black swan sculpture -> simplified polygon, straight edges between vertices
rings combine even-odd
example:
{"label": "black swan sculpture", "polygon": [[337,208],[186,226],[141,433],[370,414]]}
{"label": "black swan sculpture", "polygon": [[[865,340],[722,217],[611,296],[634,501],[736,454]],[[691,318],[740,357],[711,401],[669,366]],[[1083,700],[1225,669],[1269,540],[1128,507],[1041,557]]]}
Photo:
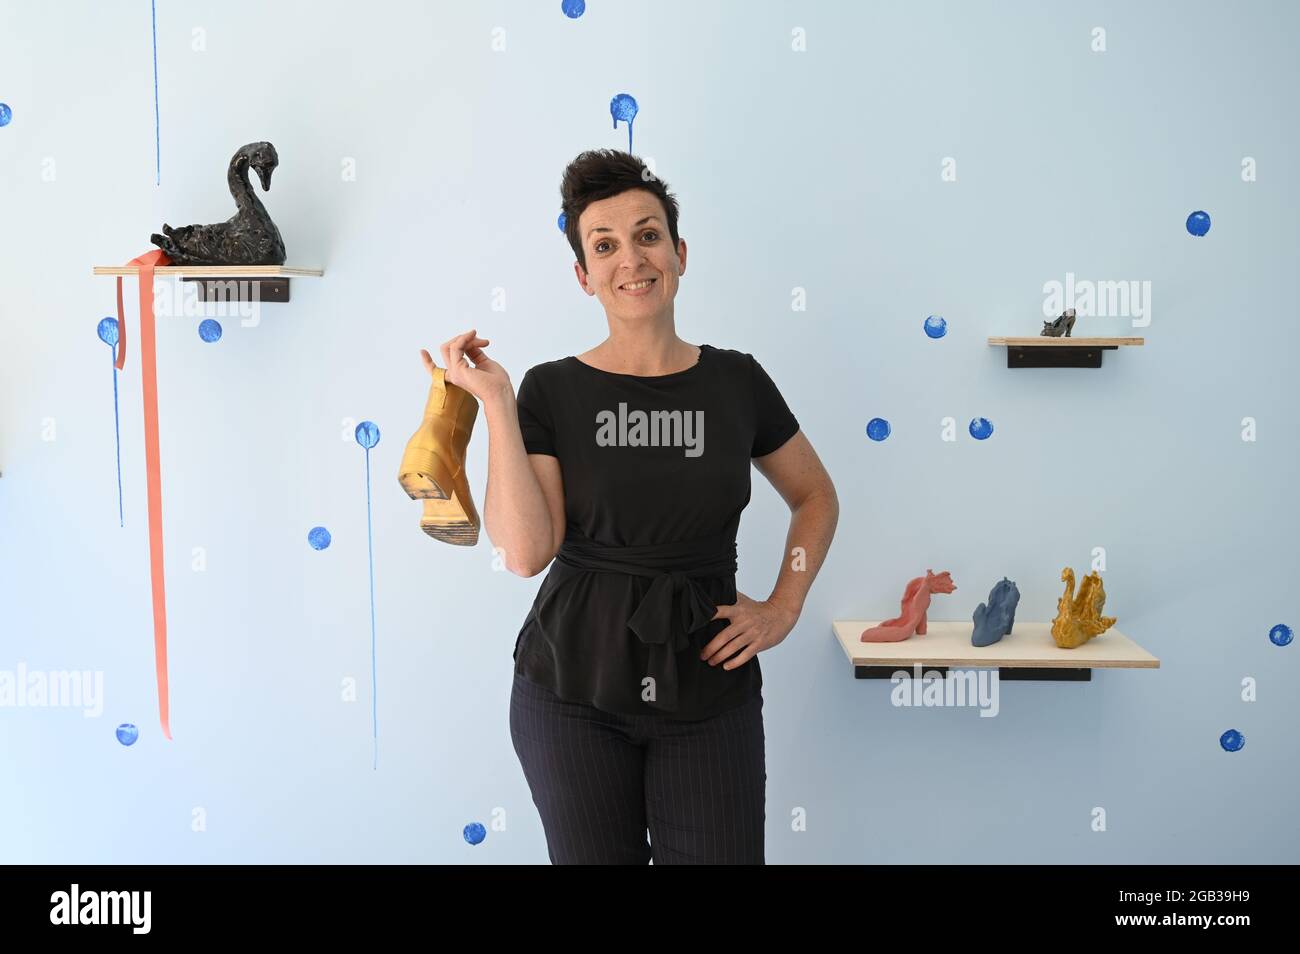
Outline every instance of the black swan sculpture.
{"label": "black swan sculpture", "polygon": [[224,223],[205,225],[190,225],[175,229],[164,223],[163,234],[150,235],[151,242],[163,250],[174,265],[280,265],[285,262],[286,253],[281,234],[252,188],[247,174],[250,167],[257,172],[264,191],[269,191],[272,173],[278,164],[278,154],[270,142],[254,142],[241,147],[230,160],[227,182],[238,209],[237,214]]}

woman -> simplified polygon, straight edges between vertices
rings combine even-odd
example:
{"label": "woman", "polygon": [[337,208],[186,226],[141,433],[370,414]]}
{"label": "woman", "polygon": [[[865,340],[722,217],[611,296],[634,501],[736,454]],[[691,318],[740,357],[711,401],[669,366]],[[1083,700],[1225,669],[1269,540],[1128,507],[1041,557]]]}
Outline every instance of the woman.
{"label": "woman", "polygon": [[[578,284],[604,306],[610,336],[590,351],[537,365],[525,374],[516,397],[506,369],[485,354],[489,341],[472,329],[442,344],[446,380],[474,394],[483,403],[490,436],[484,526],[512,572],[529,578],[551,565],[517,639],[510,713],[511,736],[543,824],[552,863],[764,863],[765,765],[759,652],[779,644],[791,631],[827,551],[839,513],[834,487],[778,390],[759,363],[742,351],[687,343],[676,335],[673,305],[688,253],[677,233],[678,204],[665,185],[629,153],[602,150],[583,153],[565,170],[561,191]],[[761,602],[735,590],[736,537],[740,514],[749,501],[751,461],[792,509],[786,553],[773,594]]]}

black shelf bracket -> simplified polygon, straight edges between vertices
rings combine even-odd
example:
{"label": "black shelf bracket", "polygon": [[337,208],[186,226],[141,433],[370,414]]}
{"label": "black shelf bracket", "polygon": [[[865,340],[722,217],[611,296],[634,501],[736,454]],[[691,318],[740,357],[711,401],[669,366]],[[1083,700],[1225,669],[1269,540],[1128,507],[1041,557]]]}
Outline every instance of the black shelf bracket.
{"label": "black shelf bracket", "polygon": [[1102,364],[1102,350],[1117,350],[1117,345],[1085,346],[1055,346],[1045,345],[1027,346],[1007,345],[1007,368],[1073,367],[1080,368],[1100,368]]}
{"label": "black shelf bracket", "polygon": [[200,300],[206,302],[272,302],[281,303],[290,301],[290,279],[286,277],[208,277],[182,276],[182,281],[199,283]]}
{"label": "black shelf bracket", "polygon": [[[1026,667],[997,667],[1000,680],[1019,681],[1092,681],[1092,668]],[[854,674],[856,679],[891,679],[896,672],[902,671],[913,677],[916,663],[900,663],[893,666],[855,665]],[[962,667],[932,666],[921,664],[922,675],[934,672],[941,677],[946,677],[949,668],[966,669],[995,667]]]}

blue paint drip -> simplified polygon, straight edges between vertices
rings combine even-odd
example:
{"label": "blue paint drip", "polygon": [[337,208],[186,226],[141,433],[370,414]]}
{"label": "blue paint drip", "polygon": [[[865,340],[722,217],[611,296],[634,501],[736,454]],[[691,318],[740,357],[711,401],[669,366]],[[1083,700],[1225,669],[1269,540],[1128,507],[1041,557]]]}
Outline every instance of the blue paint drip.
{"label": "blue paint drip", "polygon": [[99,322],[97,326],[97,336],[103,341],[111,347],[116,345],[119,339],[118,334],[118,327],[116,319],[112,317],[106,317]]}
{"label": "blue paint drip", "polygon": [[156,147],[156,185],[160,185],[160,131],[157,54],[156,23],[156,0],[151,0],[151,21],[153,41],[154,94],[155,98],[155,125]]}
{"label": "blue paint drip", "polygon": [[866,426],[866,434],[871,440],[879,442],[888,438],[891,432],[891,427],[888,421],[884,419],[876,417],[871,419]]}
{"label": "blue paint drip", "polygon": [[367,523],[368,531],[370,598],[372,633],[372,703],[373,769],[377,771],[377,686],[376,663],[376,638],[373,561],[373,537],[371,515],[370,460],[369,448],[366,452]]}
{"label": "blue paint drip", "polygon": [[561,6],[564,14],[571,19],[575,19],[582,16],[585,11],[585,0],[562,0]]}
{"label": "blue paint drip", "polygon": [[374,739],[374,761],[373,768],[377,770],[377,687],[376,664],[376,637],[373,556],[373,529],[371,511],[370,449],[378,444],[380,437],[379,428],[372,421],[362,421],[355,430],[355,437],[358,443],[366,449],[366,492],[369,559],[370,600],[372,633],[372,731]]}
{"label": "blue paint drip", "polygon": [[218,341],[222,336],[223,330],[221,324],[215,319],[208,318],[203,320],[198,327],[198,332],[201,339],[206,342],[211,343]]}
{"label": "blue paint drip", "polygon": [[943,317],[935,315],[930,315],[925,319],[924,326],[925,333],[932,339],[942,338],[946,335],[947,327],[947,323]]}
{"label": "blue paint drip", "polygon": [[110,346],[110,361],[112,368],[114,399],[116,453],[117,463],[117,476],[119,496],[119,526],[124,528],[124,516],[120,448],[120,423],[118,378],[115,348],[119,339],[119,331],[116,318],[106,317],[97,324],[97,336]]}
{"label": "blue paint drip", "polygon": [[0,103],[0,127],[8,126],[12,119],[12,110],[6,103]]}
{"label": "blue paint drip", "polygon": [[564,233],[566,226],[566,213],[561,212],[557,220],[557,226],[560,231]]}
{"label": "blue paint drip", "polygon": [[638,112],[638,106],[634,97],[626,93],[619,93],[611,101],[610,110],[613,121],[613,128],[617,130],[617,124],[621,119],[628,124],[629,141],[628,152],[632,154],[633,121]]}
{"label": "blue paint drip", "polygon": [[309,545],[314,549],[319,551],[328,548],[333,539],[327,528],[320,526],[316,526],[309,531],[308,538]]}
{"label": "blue paint drip", "polygon": [[478,845],[486,838],[486,831],[485,826],[478,822],[471,822],[464,827],[463,831],[463,835],[466,842],[472,845]]}
{"label": "blue paint drip", "polygon": [[978,440],[984,440],[991,436],[993,432],[993,426],[990,421],[982,417],[972,419],[969,426],[969,432],[972,437]]}
{"label": "blue paint drip", "polygon": [[1211,220],[1209,214],[1203,211],[1196,211],[1190,214],[1186,222],[1187,231],[1192,235],[1197,237],[1201,237],[1208,233],[1211,225]]}
{"label": "blue paint drip", "polygon": [[1219,741],[1222,748],[1228,752],[1235,752],[1240,750],[1244,745],[1245,739],[1241,732],[1235,729],[1231,729],[1224,732],[1221,736]]}
{"label": "blue paint drip", "polygon": [[137,727],[133,724],[125,723],[118,726],[116,730],[116,736],[119,742],[124,746],[129,746],[133,744],[137,741],[139,733]]}
{"label": "blue paint drip", "polygon": [[1269,635],[1270,641],[1275,645],[1281,647],[1289,645],[1292,642],[1293,636],[1292,628],[1285,624],[1279,623],[1270,630]]}
{"label": "blue paint drip", "polygon": [[356,428],[354,432],[354,436],[358,444],[367,449],[372,448],[378,443],[380,435],[379,429],[373,422],[367,421],[363,421]]}

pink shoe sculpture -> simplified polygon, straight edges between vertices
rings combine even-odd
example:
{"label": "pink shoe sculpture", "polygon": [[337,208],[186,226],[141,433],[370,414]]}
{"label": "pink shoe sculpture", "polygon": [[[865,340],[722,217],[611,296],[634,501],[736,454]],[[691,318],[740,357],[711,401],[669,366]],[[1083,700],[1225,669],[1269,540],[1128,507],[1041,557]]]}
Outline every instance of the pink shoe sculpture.
{"label": "pink shoe sculpture", "polygon": [[926,576],[914,578],[908,583],[901,601],[901,615],[862,631],[860,642],[891,642],[905,640],[914,634],[923,636],[927,630],[926,614],[930,604],[931,594],[951,594],[956,588],[947,570],[937,575],[928,569]]}

